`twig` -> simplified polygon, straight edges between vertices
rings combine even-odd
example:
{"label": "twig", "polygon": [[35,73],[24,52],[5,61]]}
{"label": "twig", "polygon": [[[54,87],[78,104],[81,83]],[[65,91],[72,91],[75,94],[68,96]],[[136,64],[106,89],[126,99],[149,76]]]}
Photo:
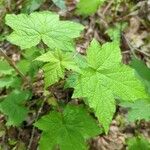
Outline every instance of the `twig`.
{"label": "twig", "polygon": [[150,55],[145,52],[144,52],[137,48],[133,46],[126,36],[123,34],[122,35],[126,41],[133,55],[137,58],[137,57],[134,51],[136,50],[137,51],[140,53],[141,53],[146,56],[149,57],[150,57]]}
{"label": "twig", "polygon": [[5,53],[2,49],[1,47],[0,49],[0,55],[4,57],[4,58],[9,64],[19,75],[22,79],[28,83],[32,90],[32,85],[31,84],[26,77],[17,67],[13,62]]}
{"label": "twig", "polygon": [[134,57],[137,58],[137,57],[134,51],[135,49],[131,44],[127,37],[125,37],[127,36],[122,33],[122,37],[124,38],[128,45]]}
{"label": "twig", "polygon": [[141,49],[135,48],[135,50],[139,52],[148,57],[150,57],[150,54],[149,54],[145,52],[140,50]]}
{"label": "twig", "polygon": [[113,4],[114,0],[111,0],[105,8],[102,13],[103,17],[104,16],[112,4]]}
{"label": "twig", "polygon": [[128,50],[124,51],[122,51],[123,54],[127,54],[131,52]]}
{"label": "twig", "polygon": [[[30,150],[32,145],[33,140],[35,131],[35,126],[33,126],[30,139],[27,149],[28,150]],[[45,102],[46,102],[47,98],[46,96],[42,103],[40,108],[39,109],[36,117],[34,122],[36,122],[38,119],[41,113]]]}
{"label": "twig", "polygon": [[106,20],[105,21],[105,16],[103,14],[99,14],[99,16],[101,20],[104,24],[104,28],[107,29],[109,28],[109,26]]}
{"label": "twig", "polygon": [[31,136],[28,147],[27,146],[27,150],[30,150],[33,140],[35,131],[35,127],[33,127],[31,134]]}

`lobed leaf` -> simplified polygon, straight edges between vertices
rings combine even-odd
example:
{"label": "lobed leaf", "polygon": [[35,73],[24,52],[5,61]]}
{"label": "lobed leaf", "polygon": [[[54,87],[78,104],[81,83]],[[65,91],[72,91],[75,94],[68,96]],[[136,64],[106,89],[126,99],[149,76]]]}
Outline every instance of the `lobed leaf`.
{"label": "lobed leaf", "polygon": [[100,130],[95,121],[82,107],[77,106],[67,105],[63,112],[64,113],[54,111],[49,113],[48,115],[44,116],[39,120],[35,123],[35,126],[39,128],[42,132],[41,138],[39,144],[39,149],[42,150],[50,150],[54,149],[58,145],[61,150],[83,150],[87,149],[87,147],[86,140],[90,138],[99,134]]}
{"label": "lobed leaf", "polygon": [[31,48],[31,47],[35,46],[40,43],[41,39],[49,48],[54,49],[59,49],[67,51],[73,51],[74,49],[74,38],[75,38],[79,37],[80,33],[83,29],[83,26],[80,24],[68,21],[60,21],[58,15],[49,11],[44,11],[42,12],[36,12],[29,14],[31,15],[21,14],[17,15],[11,14],[7,14],[5,20],[6,18],[6,24],[11,27],[14,31],[7,37],[8,41],[9,41],[14,44],[19,46],[23,49]]}
{"label": "lobed leaf", "polygon": [[21,122],[26,118],[28,110],[24,105],[24,102],[28,99],[29,99],[30,94],[29,91],[23,91],[15,90],[7,96],[1,103],[0,101],[0,111],[5,114],[8,118],[7,121],[7,125],[9,126],[11,125],[16,126],[20,125]]}
{"label": "lobed leaf", "polygon": [[72,54],[68,53],[65,53],[59,50],[55,50],[57,51],[50,51],[42,55],[35,59],[36,60],[44,62],[46,62],[46,63],[42,68],[44,72],[44,76],[45,86],[46,88],[51,85],[59,81],[59,79],[63,79],[65,74],[65,69],[70,70],[77,71],[75,72],[80,72],[80,70],[77,65],[75,61],[73,59]]}
{"label": "lobed leaf", "polygon": [[123,64],[121,64],[121,56],[120,51],[119,44],[120,43],[116,42],[107,43],[101,46],[99,44],[96,40],[93,40],[87,51],[87,55],[86,59],[88,66],[89,67],[83,68],[82,69],[82,73],[77,75],[75,83],[73,83],[75,89],[73,97],[80,98],[84,98],[85,101],[88,102],[89,106],[94,109],[96,115],[103,126],[105,130],[106,134],[108,132],[109,126],[113,117],[113,115],[115,111],[115,98],[121,98],[128,101],[133,101],[139,98],[144,98],[148,97],[148,96],[145,91],[145,90],[140,81],[135,78],[133,70],[129,67]]}

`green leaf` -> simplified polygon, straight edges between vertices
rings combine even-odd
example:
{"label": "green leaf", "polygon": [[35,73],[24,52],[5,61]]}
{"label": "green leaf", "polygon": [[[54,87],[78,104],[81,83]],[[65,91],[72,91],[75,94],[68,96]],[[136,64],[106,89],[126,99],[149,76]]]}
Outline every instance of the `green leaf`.
{"label": "green leaf", "polygon": [[150,101],[148,100],[138,100],[134,102],[135,103],[124,102],[120,104],[120,105],[124,107],[129,108],[128,113],[128,119],[131,123],[132,122],[139,120],[139,121],[143,119],[146,119],[144,120],[149,121],[150,119]]}
{"label": "green leaf", "polygon": [[63,80],[65,73],[65,69],[70,70],[76,71],[79,72],[80,70],[77,66],[74,60],[73,59],[72,54],[68,53],[65,53],[59,50],[55,51],[50,51],[42,55],[35,59],[36,60],[44,62],[46,62],[46,63],[43,67],[42,69],[44,70],[44,74],[45,78],[44,77],[45,82],[45,86],[46,88],[51,85],[55,83],[60,79],[62,78]]}
{"label": "green leaf", "polygon": [[133,67],[142,79],[149,81],[150,81],[150,69],[146,66],[144,62],[135,58],[132,58],[131,64],[130,62],[131,67]]}
{"label": "green leaf", "polygon": [[83,150],[87,149],[86,140],[92,137],[97,135],[101,132],[98,126],[95,121],[82,107],[78,106],[67,105],[63,113],[58,112],[54,111],[47,115],[42,117],[42,118],[35,123],[35,126],[39,128],[39,129],[43,131],[41,137],[39,144],[41,144],[39,146],[40,150],[51,150],[55,148],[58,145],[61,150]]}
{"label": "green leaf", "polygon": [[52,0],[54,4],[58,7],[63,10],[66,10],[67,8],[65,2],[65,0]]}
{"label": "green leaf", "polygon": [[35,75],[36,75],[41,65],[41,63],[33,61],[34,59],[41,55],[41,54],[38,48],[34,47],[33,47],[29,49],[27,49],[22,53],[23,57],[17,64],[18,69],[25,75],[29,75],[32,79],[34,76]]}
{"label": "green leaf", "polygon": [[108,28],[110,29],[107,29],[106,33],[107,33],[112,41],[116,41],[116,42],[120,43],[121,37],[121,33],[125,28],[127,25],[128,24],[124,22],[122,23],[118,23],[114,25],[115,26]]}
{"label": "green leaf", "polygon": [[133,71],[131,68],[123,64],[121,64],[121,57],[120,50],[118,42],[115,42],[107,43],[101,46],[99,44],[96,40],[93,40],[87,51],[87,56],[86,60],[89,66],[83,69],[82,68],[82,73],[78,75],[77,79],[74,84],[76,85],[74,87],[75,89],[73,97],[81,98],[85,98],[84,100],[89,103],[89,106],[94,109],[96,115],[103,126],[105,130],[105,132],[108,132],[109,126],[111,122],[113,115],[115,111],[115,99],[113,98],[122,98],[123,100],[132,101],[139,98],[144,98],[148,97],[143,86],[142,86],[140,81],[135,78]]}
{"label": "green leaf", "polygon": [[29,60],[30,62],[34,60],[32,59],[34,59],[41,55],[42,54],[41,51],[43,50],[36,47],[32,47],[32,48],[27,49],[26,48],[22,54],[23,55],[25,59]]}
{"label": "green leaf", "polygon": [[29,61],[25,59],[21,59],[17,64],[18,69],[25,75],[28,73],[31,63],[30,61],[29,63]]}
{"label": "green leaf", "polygon": [[148,140],[141,136],[142,137],[137,137],[129,138],[127,142],[128,146],[128,150],[150,150],[150,142]]}
{"label": "green leaf", "polygon": [[8,75],[12,74],[13,69],[11,67],[5,60],[0,60],[0,76],[3,75]]}
{"label": "green leaf", "polygon": [[68,21],[60,21],[58,15],[49,11],[45,11],[43,12],[36,12],[29,14],[31,15],[21,14],[17,15],[11,14],[7,14],[5,20],[6,18],[6,24],[11,27],[14,31],[7,37],[8,41],[9,41],[14,44],[19,46],[23,49],[31,48],[31,47],[35,46],[40,43],[41,39],[49,48],[54,49],[59,49],[67,51],[72,51],[75,49],[74,46],[74,38],[76,38],[80,36],[80,32],[83,30],[83,26],[77,23],[72,22]]}
{"label": "green leaf", "polygon": [[13,79],[11,76],[5,76],[7,77],[0,78],[0,88],[4,88],[4,87],[8,88],[12,85]]}
{"label": "green leaf", "polygon": [[82,16],[87,16],[91,15],[95,13],[99,7],[101,5],[106,1],[104,0],[80,0],[77,4],[77,11],[76,9],[77,14],[84,15]]}
{"label": "green leaf", "polygon": [[28,110],[24,105],[25,102],[28,98],[29,100],[30,92],[28,91],[23,91],[15,90],[7,96],[1,103],[0,101],[0,111],[5,114],[8,118],[7,120],[7,124],[8,126],[12,125],[15,126],[19,126],[26,117],[27,115]]}
{"label": "green leaf", "polygon": [[150,69],[146,66],[144,62],[135,58],[132,58],[132,60],[130,64],[133,69],[134,67],[137,76],[138,76],[140,80],[141,78],[141,80],[144,84],[146,88],[148,93],[150,94],[150,78],[149,73],[150,75]]}
{"label": "green leaf", "polygon": [[0,78],[0,88],[5,88],[3,87],[10,88],[8,87],[16,88],[20,88],[21,83],[21,79],[17,77],[10,76],[6,76],[2,78]]}
{"label": "green leaf", "polygon": [[77,79],[77,74],[75,73],[71,73],[73,74],[69,75],[65,81],[64,89],[65,87],[65,89],[69,88],[73,88],[75,86],[75,82]]}
{"label": "green leaf", "polygon": [[21,82],[20,78],[16,77],[16,73],[15,75],[14,70],[5,60],[0,60],[0,88],[8,88],[13,87],[11,88],[16,88],[20,87]]}
{"label": "green leaf", "polygon": [[20,77],[15,76],[13,77],[12,78],[12,82],[10,86],[11,87],[15,89],[20,89],[21,87],[22,82],[22,78]]}
{"label": "green leaf", "polygon": [[86,60],[86,56],[82,55],[78,53],[74,58],[76,62],[80,68],[86,68],[88,66]]}
{"label": "green leaf", "polygon": [[22,11],[24,13],[31,13],[39,8],[40,8],[40,6],[46,1],[44,0],[25,0],[23,4],[23,8]]}

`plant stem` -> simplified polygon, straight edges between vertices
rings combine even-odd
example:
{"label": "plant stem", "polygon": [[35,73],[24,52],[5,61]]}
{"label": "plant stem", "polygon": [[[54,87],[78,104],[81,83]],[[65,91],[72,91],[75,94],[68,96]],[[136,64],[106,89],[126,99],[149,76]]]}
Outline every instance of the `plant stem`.
{"label": "plant stem", "polygon": [[4,51],[0,48],[0,55],[4,57],[4,58],[9,64],[19,75],[22,79],[28,83],[31,88],[32,86],[31,84],[26,77],[17,67],[10,58],[6,55]]}
{"label": "plant stem", "polygon": [[[46,103],[47,97],[45,97],[38,111],[34,122],[36,122],[38,120],[43,108],[45,101]],[[28,150],[30,150],[32,145],[33,140],[35,132],[35,126],[33,126],[30,139],[27,149]]]}

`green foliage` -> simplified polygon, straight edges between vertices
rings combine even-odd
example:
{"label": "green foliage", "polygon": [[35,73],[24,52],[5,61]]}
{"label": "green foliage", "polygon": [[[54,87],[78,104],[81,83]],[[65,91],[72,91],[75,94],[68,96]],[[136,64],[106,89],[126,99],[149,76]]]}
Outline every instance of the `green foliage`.
{"label": "green foliage", "polygon": [[122,103],[121,102],[121,106],[128,108],[129,108],[128,113],[128,119],[131,123],[132,122],[139,120],[146,119],[144,120],[149,121],[150,119],[150,101],[148,100],[137,100],[133,103],[126,102]]}
{"label": "green foliage", "polygon": [[87,149],[86,140],[90,138],[99,134],[100,130],[95,121],[86,111],[85,109],[79,106],[77,106],[67,105],[63,112],[58,112],[54,111],[47,115],[42,117],[42,118],[35,123],[35,126],[42,130],[42,134],[39,144],[40,150],[50,150],[54,149],[58,145],[61,150],[83,150]]}
{"label": "green foliage", "polygon": [[0,88],[2,88],[6,87],[7,88],[11,86],[13,81],[13,78],[9,76],[7,76],[3,78],[0,78]]}
{"label": "green foliage", "polygon": [[116,24],[112,27],[107,30],[106,32],[109,36],[112,41],[116,41],[116,42],[120,43],[121,36],[121,32],[124,30],[127,25],[126,23],[118,23]]}
{"label": "green foliage", "polygon": [[142,136],[140,137],[135,137],[128,139],[127,143],[128,145],[128,150],[150,150],[150,142],[143,137]]}
{"label": "green foliage", "polygon": [[125,65],[121,64],[121,56],[120,51],[119,44],[115,42],[107,43],[101,46],[99,44],[96,40],[93,40],[90,46],[87,51],[87,55],[86,59],[87,63],[87,67],[83,69],[82,68],[82,73],[78,74],[77,79],[74,84],[75,91],[73,97],[84,98],[86,102],[88,102],[90,107],[94,109],[96,115],[103,126],[106,132],[108,131],[113,115],[115,111],[115,99],[113,99],[118,97],[128,101],[133,101],[136,99],[144,97],[148,97],[143,86],[141,84],[135,77],[132,69],[129,67]]}
{"label": "green foliage", "polygon": [[12,28],[14,30],[13,33],[8,36],[7,39],[12,43],[19,46],[23,49],[31,48],[32,47],[37,45],[42,40],[46,45],[52,49],[61,49],[67,51],[73,51],[74,49],[74,38],[76,38],[81,34],[79,33],[83,30],[83,26],[79,24],[73,22],[67,21],[60,21],[58,15],[54,13],[46,11],[42,12],[36,12],[29,14],[31,15],[21,14],[17,15],[11,14],[7,14],[5,20],[6,18],[6,24]]}
{"label": "green foliage", "polygon": [[70,70],[76,71],[80,71],[75,62],[72,58],[72,54],[68,53],[65,53],[59,50],[55,50],[57,51],[50,51],[42,55],[37,58],[36,59],[36,60],[44,62],[46,62],[47,63],[43,66],[44,74],[45,86],[46,88],[51,85],[59,81],[59,79],[64,78],[65,73],[65,69]]}
{"label": "green foliage", "polygon": [[77,14],[84,15],[82,16],[87,16],[91,15],[95,13],[99,7],[101,5],[106,1],[104,0],[80,0],[77,4],[77,11],[76,9]]}
{"label": "green foliage", "polygon": [[24,119],[25,121],[25,119],[27,115],[28,110],[24,105],[25,101],[30,98],[30,92],[28,91],[23,91],[15,90],[9,94],[1,103],[0,101],[0,111],[5,114],[8,118],[7,119],[7,125],[10,126],[10,125],[17,126],[21,124]]}
{"label": "green foliage", "polygon": [[135,58],[132,58],[132,60],[130,64],[136,71],[141,78],[145,80],[150,81],[150,75],[149,77],[150,73],[150,69],[144,64],[144,62]]}
{"label": "green foliage", "polygon": [[54,4],[58,7],[63,10],[66,10],[67,8],[65,2],[65,0],[52,0]]}
{"label": "green foliage", "polygon": [[[123,26],[121,24],[117,24],[112,28],[108,29],[107,32],[113,42],[109,42],[101,45],[94,39],[87,50],[87,56],[77,55],[72,52],[75,48],[75,39],[79,37],[81,32],[84,28],[82,25],[74,22],[60,20],[58,15],[49,11],[45,11],[41,12],[34,12],[29,15],[25,14],[18,14],[20,15],[10,14],[6,15],[6,23],[13,31],[7,38],[11,43],[21,47],[22,50],[21,61],[16,65],[25,76],[29,76],[33,80],[39,69],[43,69],[44,75],[45,89],[62,79],[68,78],[65,85],[65,88],[71,87],[74,88],[73,98],[83,98],[84,102],[92,109],[104,129],[105,133],[107,133],[114,114],[116,109],[116,104],[115,99],[119,99],[131,102],[122,104],[125,107],[131,108],[128,115],[129,120],[132,121],[143,119],[148,120],[150,119],[149,102],[144,100],[134,100],[148,98],[148,96],[145,92],[145,88],[142,86],[140,81],[135,78],[133,69],[128,66],[121,63],[120,40],[120,36]],[[53,97],[51,97],[49,91],[47,91],[42,95],[52,107],[59,109],[51,112],[49,114],[44,116],[35,123],[36,127],[42,130],[39,146],[40,150],[51,150],[55,148],[63,150],[85,150],[88,148],[86,140],[101,133],[101,131],[96,122],[83,107],[70,105],[65,106],[64,111],[59,105]],[[19,126],[26,117],[29,110],[25,106],[26,100],[30,99],[30,92],[28,91],[16,90],[21,87],[21,80],[17,77],[13,69],[4,61],[0,61],[0,88],[5,88],[7,93],[13,89],[13,91],[4,99],[1,98],[0,105],[0,111],[7,116],[7,125]],[[103,4],[105,0],[80,0],[77,6],[77,13],[84,16],[92,15],[96,12],[99,6]],[[149,72],[148,68],[136,60],[131,65],[137,72],[144,82],[149,83]],[[27,4],[24,12],[29,13],[39,8],[39,7],[45,0],[40,1],[30,0],[26,0]],[[65,1],[60,1],[52,0],[56,5],[62,9],[65,9]],[[129,142],[129,145],[135,145],[136,142]],[[139,72],[139,66],[141,70]]]}
{"label": "green foliage", "polygon": [[134,68],[138,77],[141,79],[145,86],[149,94],[150,94],[150,75],[149,77],[150,73],[150,69],[144,64],[144,62],[135,58],[132,58],[132,60],[130,64],[132,68]]}
{"label": "green foliage", "polygon": [[23,7],[22,12],[25,13],[31,13],[39,8],[45,1],[46,0],[25,0],[23,4]]}
{"label": "green foliage", "polygon": [[17,77],[16,76],[16,75],[13,68],[4,60],[0,60],[0,88],[11,88],[9,87],[14,88],[19,88],[21,84],[21,79]]}
{"label": "green foliage", "polygon": [[41,66],[41,63],[33,61],[34,59],[41,55],[40,50],[42,50],[35,47],[31,47],[33,48],[27,49],[22,53],[23,57],[17,64],[17,66],[21,72],[25,75],[29,75],[32,79],[34,76],[35,75],[36,75],[38,71]]}
{"label": "green foliage", "polygon": [[12,74],[13,70],[9,64],[4,60],[0,60],[0,76],[4,75],[8,75]]}
{"label": "green foliage", "polygon": [[5,76],[2,78],[0,78],[0,88],[6,88],[7,89],[11,87],[12,88],[17,88],[15,89],[20,88],[21,84],[21,79],[18,77],[13,76],[9,75],[10,76]]}
{"label": "green foliage", "polygon": [[17,64],[18,69],[25,75],[29,72],[30,64],[30,62],[29,61],[25,59],[21,59]]}

